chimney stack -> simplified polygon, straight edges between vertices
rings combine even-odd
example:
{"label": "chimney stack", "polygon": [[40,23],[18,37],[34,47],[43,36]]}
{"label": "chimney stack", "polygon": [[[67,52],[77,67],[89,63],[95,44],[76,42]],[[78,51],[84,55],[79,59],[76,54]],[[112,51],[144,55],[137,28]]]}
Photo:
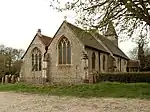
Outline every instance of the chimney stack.
{"label": "chimney stack", "polygon": [[40,37],[41,35],[41,29],[38,29],[37,33]]}

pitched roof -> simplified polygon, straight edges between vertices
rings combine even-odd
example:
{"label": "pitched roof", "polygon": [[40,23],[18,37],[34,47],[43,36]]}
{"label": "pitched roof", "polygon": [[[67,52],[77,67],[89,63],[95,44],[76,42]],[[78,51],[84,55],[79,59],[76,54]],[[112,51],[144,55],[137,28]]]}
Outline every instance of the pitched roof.
{"label": "pitched roof", "polygon": [[[92,36],[94,35],[92,35],[88,32],[87,32],[84,30],[70,23],[66,22],[68,26],[74,33],[79,40],[85,45],[90,47],[95,48],[104,52],[109,52]],[[122,50],[118,47],[111,41],[105,37],[99,34],[98,33],[98,37],[101,41],[102,43],[103,41],[103,45],[104,43],[106,47],[115,55],[122,57],[126,59],[130,59],[122,52]]]}
{"label": "pitched roof", "polygon": [[129,59],[121,49],[117,46],[110,40],[103,36],[99,34],[99,38],[111,52],[115,55],[122,57],[126,59]]}
{"label": "pitched roof", "polygon": [[46,46],[50,45],[49,44],[52,40],[52,38],[44,35],[41,35],[40,38],[44,45]]}
{"label": "pitched roof", "polygon": [[28,47],[24,54],[21,58],[22,59],[23,59],[27,52],[30,47],[35,39],[37,35],[39,36],[41,41],[44,45],[45,47],[49,45],[49,44],[52,40],[52,38],[41,34],[42,35],[38,35],[38,33],[36,33],[36,34]]}
{"label": "pitched roof", "polygon": [[132,68],[130,67],[135,67],[139,68],[140,66],[140,61],[138,60],[129,60],[127,64],[127,67]]}
{"label": "pitched roof", "polygon": [[84,30],[70,23],[66,22],[67,26],[71,29],[78,39],[86,46],[94,48],[100,50],[104,52],[107,52],[105,48],[100,44],[99,43],[91,34]]}

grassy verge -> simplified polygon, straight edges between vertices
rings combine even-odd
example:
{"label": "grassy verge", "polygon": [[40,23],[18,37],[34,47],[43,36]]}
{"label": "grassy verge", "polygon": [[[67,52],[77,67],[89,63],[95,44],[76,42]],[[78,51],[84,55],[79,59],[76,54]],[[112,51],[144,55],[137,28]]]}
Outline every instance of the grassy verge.
{"label": "grassy verge", "polygon": [[105,83],[91,84],[86,84],[70,86],[36,86],[24,84],[14,84],[0,85],[0,91],[9,91],[22,92],[39,93],[53,95],[71,96],[84,97],[114,97],[135,98],[141,98],[150,99],[150,84],[148,83],[127,83],[129,84],[121,83],[117,83],[103,82]]}

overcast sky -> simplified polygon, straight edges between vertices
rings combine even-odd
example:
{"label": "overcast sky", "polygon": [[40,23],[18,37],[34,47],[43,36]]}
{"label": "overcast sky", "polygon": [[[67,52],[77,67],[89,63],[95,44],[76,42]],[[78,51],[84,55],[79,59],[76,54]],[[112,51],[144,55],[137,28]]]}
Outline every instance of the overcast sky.
{"label": "overcast sky", "polygon": [[[49,7],[49,1],[47,0],[0,0],[0,44],[3,44],[9,47],[26,49],[28,46],[39,28],[42,30],[42,34],[44,34],[48,36],[53,37],[53,36],[63,21],[64,20],[64,16],[67,16],[67,21],[74,23],[75,19],[75,17],[72,12],[62,13],[60,13],[56,11]],[[119,46],[126,54],[132,46],[130,42],[122,42],[124,43],[119,43]]]}

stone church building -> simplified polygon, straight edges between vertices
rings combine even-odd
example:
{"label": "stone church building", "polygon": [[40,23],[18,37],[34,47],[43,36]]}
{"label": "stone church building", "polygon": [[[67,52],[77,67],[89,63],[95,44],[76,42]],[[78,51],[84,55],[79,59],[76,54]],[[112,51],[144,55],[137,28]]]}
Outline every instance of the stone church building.
{"label": "stone church building", "polygon": [[83,80],[88,79],[88,77],[89,73],[93,71],[106,72],[126,72],[127,68],[127,63],[129,59],[118,46],[118,38],[114,28],[112,24],[109,24],[108,27],[106,34],[103,36],[98,33],[91,33],[84,30],[66,21],[64,21],[59,28],[55,34],[53,38],[42,35],[41,30],[39,29],[22,58],[23,63],[21,69],[20,76],[27,80],[30,78],[38,77],[42,77],[47,79],[47,81],[51,83],[56,82],[66,81],[69,82],[74,81],[79,82],[83,82]]}

